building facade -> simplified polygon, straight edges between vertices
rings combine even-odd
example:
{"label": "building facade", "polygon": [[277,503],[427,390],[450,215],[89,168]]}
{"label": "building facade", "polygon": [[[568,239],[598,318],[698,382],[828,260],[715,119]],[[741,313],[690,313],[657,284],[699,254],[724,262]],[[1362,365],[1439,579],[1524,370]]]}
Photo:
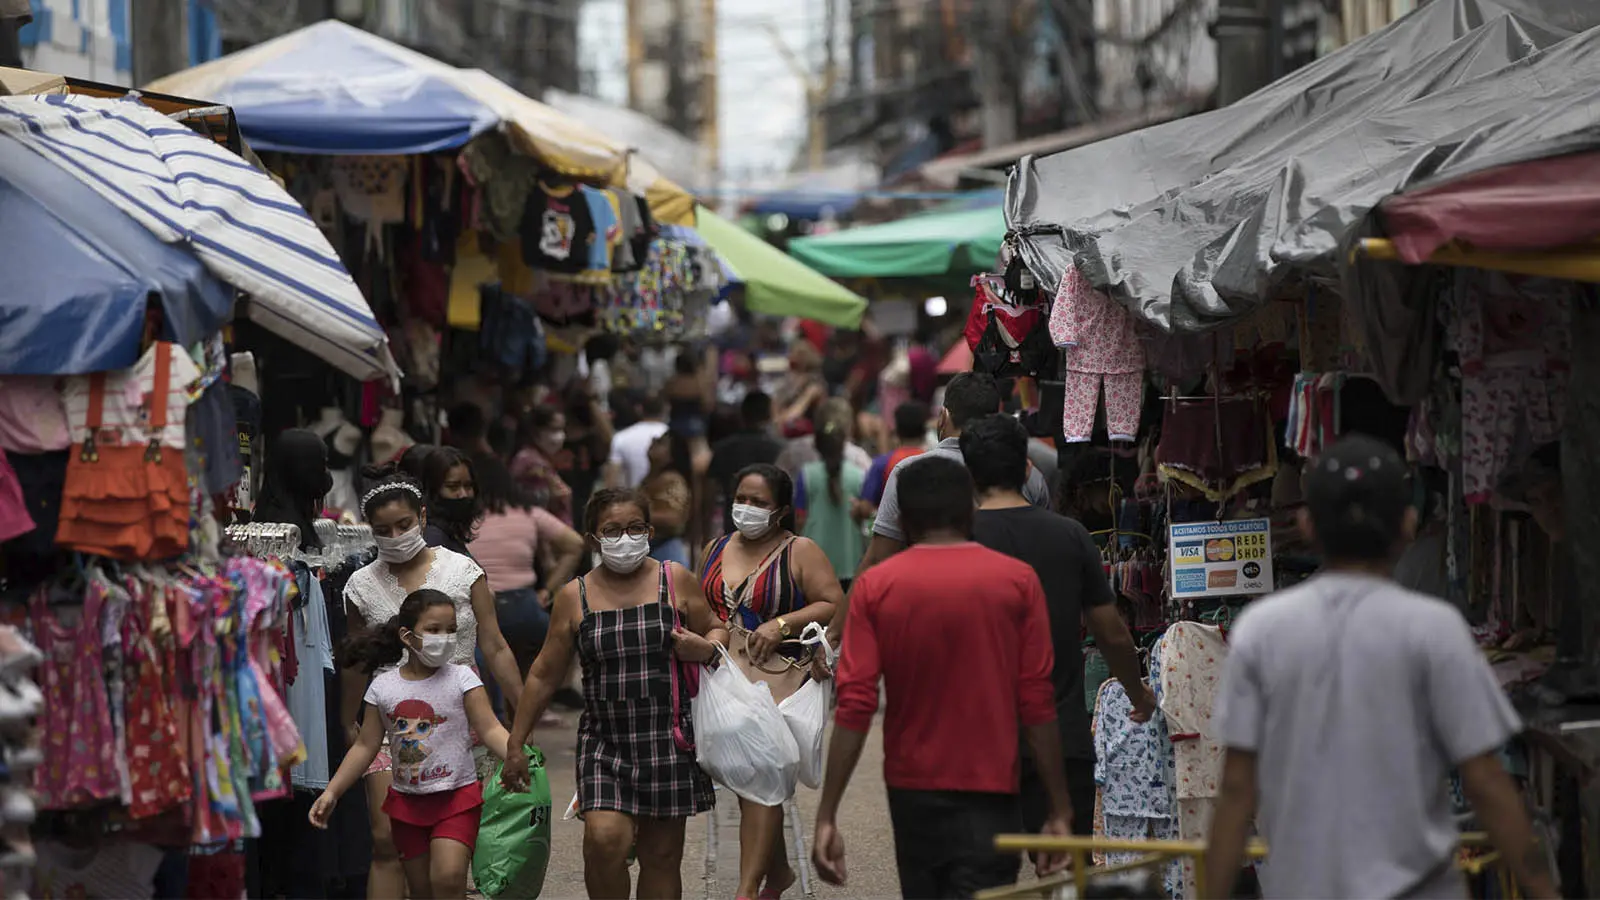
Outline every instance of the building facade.
{"label": "building facade", "polygon": [[994,146],[1097,118],[1096,95],[1098,82],[1093,45],[1094,0],[1016,0],[1006,4],[969,0],[838,0],[845,9],[835,18],[849,52],[821,112],[829,147],[874,147],[889,180],[957,147]]}
{"label": "building facade", "polygon": [[705,135],[716,112],[714,103],[708,102],[714,74],[711,61],[714,56],[714,24],[707,21],[706,11],[715,7],[699,0],[625,0],[628,86],[628,106],[681,134],[692,136]]}
{"label": "building facade", "polygon": [[17,35],[22,66],[30,69],[110,84],[126,85],[131,81],[131,43],[127,0],[32,0],[32,21],[21,28]]}
{"label": "building facade", "polygon": [[539,96],[547,89],[578,90],[578,23],[581,0],[333,0],[280,0],[276,4],[252,0],[205,0],[215,12],[223,53],[241,49],[324,19],[337,18],[453,65],[483,69],[531,96]]}

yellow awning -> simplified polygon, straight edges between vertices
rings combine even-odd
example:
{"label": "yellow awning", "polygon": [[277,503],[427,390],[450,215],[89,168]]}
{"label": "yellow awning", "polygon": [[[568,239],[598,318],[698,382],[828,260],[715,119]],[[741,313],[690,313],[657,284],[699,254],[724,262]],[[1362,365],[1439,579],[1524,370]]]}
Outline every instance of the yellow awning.
{"label": "yellow awning", "polygon": [[[1447,245],[1432,253],[1427,264],[1477,268],[1545,278],[1594,282],[1600,282],[1600,246],[1584,245],[1540,251],[1514,252],[1492,252],[1454,245]],[[1361,240],[1354,252],[1372,259],[1399,262],[1401,258],[1393,242],[1387,239],[1370,238]]]}

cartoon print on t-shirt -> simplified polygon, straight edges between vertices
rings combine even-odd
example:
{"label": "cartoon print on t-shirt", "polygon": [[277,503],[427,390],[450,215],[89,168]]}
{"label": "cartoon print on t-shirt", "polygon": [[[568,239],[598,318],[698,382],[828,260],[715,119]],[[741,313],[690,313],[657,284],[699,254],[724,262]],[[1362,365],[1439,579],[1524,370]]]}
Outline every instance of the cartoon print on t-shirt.
{"label": "cartoon print on t-shirt", "polygon": [[566,260],[571,254],[576,232],[576,223],[565,207],[552,200],[543,215],[539,248],[540,252],[556,260]]}
{"label": "cartoon print on t-shirt", "polygon": [[428,738],[447,717],[436,714],[430,703],[415,699],[409,699],[397,704],[393,714],[394,733],[391,758],[394,766],[394,780],[398,783],[415,786],[451,776],[454,772],[447,763],[431,767],[427,764],[431,751],[428,745]]}

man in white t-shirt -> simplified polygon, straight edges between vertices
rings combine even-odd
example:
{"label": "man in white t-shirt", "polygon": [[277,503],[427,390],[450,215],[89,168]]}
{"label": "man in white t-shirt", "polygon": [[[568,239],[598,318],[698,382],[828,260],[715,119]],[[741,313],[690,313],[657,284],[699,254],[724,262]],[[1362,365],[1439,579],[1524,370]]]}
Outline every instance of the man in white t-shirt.
{"label": "man in white t-shirt", "polygon": [[609,487],[637,488],[649,472],[648,452],[651,444],[669,429],[665,421],[667,403],[659,394],[643,398],[641,420],[615,433],[613,437],[605,481]]}
{"label": "man in white t-shirt", "polygon": [[1446,789],[1447,772],[1456,767],[1480,824],[1527,897],[1558,897],[1543,850],[1534,843],[1523,801],[1499,762],[1498,751],[1523,728],[1460,613],[1444,601],[1406,590],[1391,578],[1393,560],[1416,532],[1405,463],[1391,447],[1373,438],[1351,434],[1331,446],[1308,468],[1301,526],[1323,551],[1324,568],[1313,580],[1251,603],[1227,638],[1230,646],[1212,723],[1227,751],[1209,838],[1207,897],[1230,895],[1252,823],[1257,821],[1272,854],[1260,874],[1266,897],[1466,898],[1468,886],[1454,866],[1458,832]]}

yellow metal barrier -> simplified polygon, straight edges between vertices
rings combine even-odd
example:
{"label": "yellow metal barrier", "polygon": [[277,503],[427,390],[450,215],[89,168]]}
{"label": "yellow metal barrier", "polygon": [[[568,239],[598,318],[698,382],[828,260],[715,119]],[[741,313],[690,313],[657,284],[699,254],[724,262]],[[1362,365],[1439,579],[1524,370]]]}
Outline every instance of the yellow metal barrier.
{"label": "yellow metal barrier", "polygon": [[[1057,854],[1066,853],[1072,862],[1070,871],[1035,881],[977,892],[975,900],[1007,900],[1026,897],[1050,897],[1057,889],[1073,884],[1078,898],[1084,897],[1091,879],[1154,867],[1175,858],[1188,857],[1194,861],[1196,885],[1203,886],[1206,878],[1205,859],[1206,844],[1201,841],[1166,840],[1131,840],[1068,836],[1015,834],[996,836],[995,845],[998,851]],[[1095,852],[1141,853],[1141,857],[1127,862],[1094,868],[1089,866],[1089,856]],[[1461,862],[1461,869],[1474,876],[1498,861],[1498,854],[1492,853]],[[1245,848],[1246,858],[1252,861],[1265,859],[1269,850],[1260,839],[1252,839]],[[1489,840],[1484,832],[1470,832],[1461,834],[1460,845],[1467,847],[1485,846]]]}

